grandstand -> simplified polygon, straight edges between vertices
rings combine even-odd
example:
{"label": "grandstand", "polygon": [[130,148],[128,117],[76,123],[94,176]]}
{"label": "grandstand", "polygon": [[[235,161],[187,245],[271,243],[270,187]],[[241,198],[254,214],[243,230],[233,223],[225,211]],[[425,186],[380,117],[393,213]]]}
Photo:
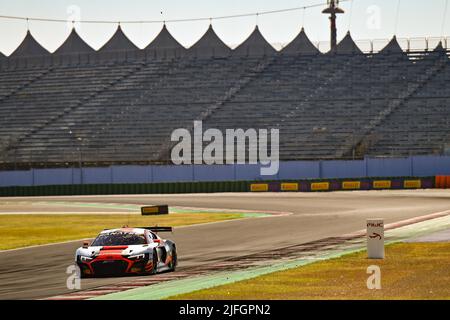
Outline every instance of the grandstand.
{"label": "grandstand", "polygon": [[203,120],[203,128],[280,128],[280,160],[355,159],[370,156],[397,156],[442,154],[450,139],[450,115],[448,111],[450,98],[450,68],[446,41],[435,48],[420,50],[403,50],[395,37],[379,52],[362,52],[348,33],[338,44],[335,50],[323,53],[310,41],[303,29],[291,43],[279,51],[275,50],[256,28],[249,38],[233,50],[223,43],[211,26],[198,42],[188,49],[179,44],[165,26],[153,42],[143,49],[139,49],[128,39],[119,26],[112,38],[98,51],[93,50],[73,30],[65,42],[54,53],[50,53],[37,42],[29,31],[21,44],[9,57],[0,56],[0,163],[3,168],[50,167],[70,166],[75,164],[96,165],[169,162],[171,132],[179,127],[191,128],[194,120]]}

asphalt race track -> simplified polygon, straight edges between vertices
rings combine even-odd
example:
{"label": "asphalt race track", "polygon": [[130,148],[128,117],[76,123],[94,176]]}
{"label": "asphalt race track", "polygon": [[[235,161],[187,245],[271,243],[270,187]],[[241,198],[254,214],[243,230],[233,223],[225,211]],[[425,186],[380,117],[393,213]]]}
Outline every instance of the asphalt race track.
{"label": "asphalt race track", "polygon": [[[386,223],[394,222],[450,209],[450,190],[406,190],[404,191],[368,191],[324,193],[276,193],[254,194],[250,193],[234,194],[150,195],[23,198],[1,198],[0,201],[17,202],[28,200],[95,202],[135,204],[167,204],[171,206],[236,209],[262,211],[288,212],[293,214],[287,215],[240,220],[177,228],[168,238],[175,240],[178,246],[179,262],[179,271],[195,265],[215,262],[229,258],[302,243],[365,229],[365,218],[384,218]],[[0,252],[0,299],[38,299],[70,292],[66,287],[66,269],[73,261],[75,249],[81,245],[80,241],[50,245]],[[83,279],[82,289],[123,282],[124,278],[107,278],[103,279]],[[56,208],[52,205],[47,211],[53,210],[64,212],[68,207]],[[31,207],[27,212],[34,211]]]}

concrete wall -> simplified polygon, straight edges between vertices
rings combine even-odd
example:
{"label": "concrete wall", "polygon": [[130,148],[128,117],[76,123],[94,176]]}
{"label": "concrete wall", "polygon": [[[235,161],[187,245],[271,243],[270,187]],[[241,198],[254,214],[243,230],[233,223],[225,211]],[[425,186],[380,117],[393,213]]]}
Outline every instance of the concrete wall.
{"label": "concrete wall", "polygon": [[364,160],[346,161],[301,161],[281,162],[278,174],[274,176],[260,176],[260,165],[196,165],[176,166],[172,165],[158,166],[115,166],[104,168],[85,168],[81,170],[76,168],[50,169],[34,169],[26,171],[0,171],[0,186],[66,185],[75,184],[101,184],[175,182],[203,181],[280,180],[312,179],[323,178],[351,178],[417,176],[450,175],[450,156],[417,156],[406,158],[368,158]]}

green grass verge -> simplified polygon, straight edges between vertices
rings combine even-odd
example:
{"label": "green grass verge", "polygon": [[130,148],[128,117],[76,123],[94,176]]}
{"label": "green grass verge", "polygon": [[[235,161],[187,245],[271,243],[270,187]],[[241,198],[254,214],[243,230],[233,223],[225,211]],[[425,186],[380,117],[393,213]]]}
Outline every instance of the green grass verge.
{"label": "green grass verge", "polygon": [[[245,300],[262,299],[298,300],[303,299],[445,299],[450,299],[450,243],[397,243],[386,247],[386,260],[367,260],[365,251],[349,254],[342,257],[323,261],[284,271],[277,272],[247,280],[172,297],[171,299],[191,299],[208,300],[241,299]],[[371,290],[367,289],[366,281],[369,276],[366,272],[369,265],[378,265],[381,269],[381,290]]]}
{"label": "green grass verge", "polygon": [[233,213],[191,213],[172,213],[168,215],[156,216],[143,216],[135,214],[10,214],[0,215],[0,233],[1,235],[0,250],[11,249],[36,245],[61,242],[95,237],[102,229],[120,227],[125,225],[134,226],[140,226],[165,225],[174,227],[238,219],[245,217],[245,214]]}

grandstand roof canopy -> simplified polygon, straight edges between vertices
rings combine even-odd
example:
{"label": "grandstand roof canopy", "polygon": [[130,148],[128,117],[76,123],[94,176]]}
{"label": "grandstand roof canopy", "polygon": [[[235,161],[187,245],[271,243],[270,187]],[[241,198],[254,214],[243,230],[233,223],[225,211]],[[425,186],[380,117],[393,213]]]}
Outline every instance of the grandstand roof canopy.
{"label": "grandstand roof canopy", "polygon": [[153,51],[179,50],[184,51],[186,50],[172,35],[167,28],[165,24],[164,23],[163,27],[157,36],[144,50]]}
{"label": "grandstand roof canopy", "polygon": [[57,54],[66,54],[85,53],[94,52],[95,50],[88,45],[78,34],[75,29],[74,27],[71,32],[67,38],[64,42],[54,53]]}
{"label": "grandstand roof canopy", "polygon": [[390,41],[380,52],[381,53],[404,53],[404,52],[400,46],[395,36],[393,36],[393,37]]}
{"label": "grandstand roof canopy", "polygon": [[277,52],[263,36],[259,30],[257,25],[254,30],[247,39],[234,50],[234,54],[239,55],[269,55],[274,54]]}
{"label": "grandstand roof canopy", "polygon": [[133,50],[138,50],[138,48],[124,33],[119,25],[116,31],[112,37],[99,49],[99,52],[122,51]]}
{"label": "grandstand roof canopy", "polygon": [[339,54],[362,54],[362,52],[356,44],[351,36],[350,32],[347,32],[346,36],[339,42],[336,48],[336,53]]}
{"label": "grandstand roof canopy", "polygon": [[21,43],[11,55],[11,57],[21,57],[37,55],[43,56],[44,55],[49,55],[50,53],[42,46],[38,43],[32,35],[29,30],[28,30],[25,37]]}
{"label": "grandstand roof canopy", "polygon": [[436,52],[445,52],[445,49],[442,44],[442,41],[440,41],[434,50]]}
{"label": "grandstand roof canopy", "polygon": [[220,39],[213,28],[211,24],[206,32],[193,46],[189,48],[189,52],[195,55],[202,56],[226,56],[230,54],[232,50]]}
{"label": "grandstand roof canopy", "polygon": [[306,34],[304,30],[304,28],[302,28],[300,32],[282,51],[283,53],[294,54],[319,54],[320,52],[309,39]]}

